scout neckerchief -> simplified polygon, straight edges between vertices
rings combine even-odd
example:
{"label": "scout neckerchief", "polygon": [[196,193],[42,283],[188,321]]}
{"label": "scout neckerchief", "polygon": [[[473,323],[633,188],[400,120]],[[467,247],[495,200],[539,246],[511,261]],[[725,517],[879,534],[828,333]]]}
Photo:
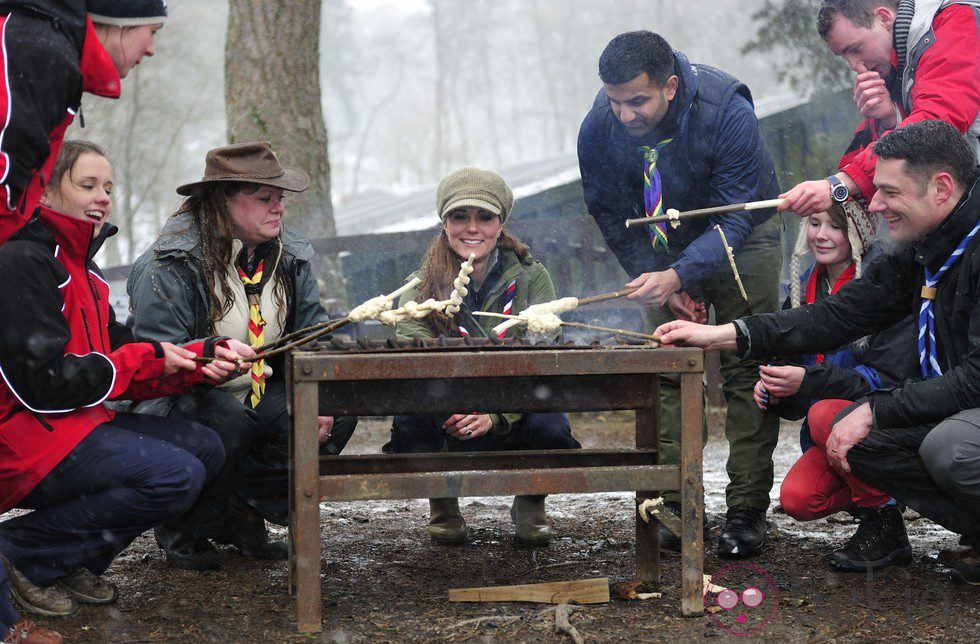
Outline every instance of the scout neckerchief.
{"label": "scout neckerchief", "polygon": [[[516,284],[517,280],[516,278],[508,284],[504,295],[505,299],[505,304],[502,313],[506,315],[511,315],[513,311],[513,304],[516,291]],[[498,338],[503,338],[508,334],[506,329],[498,334]]]}
{"label": "scout neckerchief", "polygon": [[[826,267],[818,262],[814,267],[806,287],[805,304],[811,304],[816,302],[817,298],[817,288],[820,275],[826,273]],[[846,284],[854,278],[856,269],[856,265],[853,263],[839,275],[834,285],[830,287],[829,294],[835,294]],[[815,355],[815,362],[818,364],[823,362],[825,358],[824,354],[820,353]]]}
{"label": "scout neckerchief", "polygon": [[[262,282],[264,259],[257,266],[253,274],[250,278],[242,268],[238,266],[238,273],[244,284],[249,304],[248,339],[250,346],[256,348],[264,345],[264,328],[266,323],[261,314],[261,291],[259,287]],[[257,406],[265,390],[265,360],[259,360],[252,363],[251,374],[251,392],[249,396],[249,402],[252,408]]]}
{"label": "scout neckerchief", "polygon": [[[663,192],[661,175],[656,166],[661,150],[672,141],[672,137],[661,141],[655,147],[645,146],[639,146],[640,151],[644,154],[644,198],[645,212],[647,217],[659,216],[663,214]],[[666,252],[668,247],[667,238],[667,228],[665,223],[650,224],[650,233],[654,250],[660,244]]]}
{"label": "scout neckerchief", "polygon": [[921,370],[924,379],[930,379],[942,375],[942,371],[938,362],[935,332],[934,301],[937,294],[937,284],[950,267],[954,265],[962,255],[966,247],[980,229],[980,222],[964,238],[939,270],[934,274],[930,272],[928,268],[925,269],[925,283],[921,291],[921,303],[919,317],[918,347]]}

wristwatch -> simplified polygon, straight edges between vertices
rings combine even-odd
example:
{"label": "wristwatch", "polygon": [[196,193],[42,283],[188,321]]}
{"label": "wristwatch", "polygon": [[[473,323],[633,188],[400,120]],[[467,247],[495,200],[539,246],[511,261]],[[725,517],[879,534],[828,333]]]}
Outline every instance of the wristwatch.
{"label": "wristwatch", "polygon": [[831,195],[834,200],[839,203],[845,202],[849,197],[849,191],[846,185],[835,175],[829,175],[826,180],[830,183],[831,189]]}

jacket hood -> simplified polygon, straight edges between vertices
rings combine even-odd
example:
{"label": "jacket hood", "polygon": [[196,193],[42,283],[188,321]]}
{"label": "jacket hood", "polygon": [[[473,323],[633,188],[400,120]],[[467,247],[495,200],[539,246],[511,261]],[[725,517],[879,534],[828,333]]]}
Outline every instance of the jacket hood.
{"label": "jacket hood", "polygon": [[[160,256],[170,255],[179,256],[190,256],[200,260],[199,233],[197,224],[189,213],[183,212],[169,218],[152,248],[155,255]],[[281,231],[280,236],[283,251],[301,261],[310,261],[315,253],[312,246],[305,236],[284,224]]]}
{"label": "jacket hood", "polygon": [[51,20],[55,26],[69,36],[78,52],[81,53],[86,35],[88,18],[85,0],[11,0],[0,3],[0,12],[6,13],[12,11],[32,14]]}

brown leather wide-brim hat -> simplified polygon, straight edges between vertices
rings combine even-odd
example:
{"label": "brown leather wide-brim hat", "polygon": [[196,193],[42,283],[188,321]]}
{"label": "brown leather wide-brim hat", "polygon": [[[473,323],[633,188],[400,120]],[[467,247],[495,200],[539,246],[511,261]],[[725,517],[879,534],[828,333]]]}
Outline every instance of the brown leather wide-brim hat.
{"label": "brown leather wide-brim hat", "polygon": [[302,192],[308,188],[311,181],[309,175],[302,169],[281,165],[269,141],[240,143],[216,148],[209,151],[206,156],[204,177],[199,181],[182,185],[175,190],[181,196],[190,196],[198,188],[214,182],[237,182],[252,183],[277,187],[294,192]]}

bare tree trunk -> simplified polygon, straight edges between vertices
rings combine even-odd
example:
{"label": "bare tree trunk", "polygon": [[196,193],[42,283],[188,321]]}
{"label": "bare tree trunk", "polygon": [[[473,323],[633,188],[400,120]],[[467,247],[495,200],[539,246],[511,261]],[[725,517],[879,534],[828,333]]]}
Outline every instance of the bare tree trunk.
{"label": "bare tree trunk", "polygon": [[[331,199],[330,171],[326,128],[323,116],[319,72],[319,50],[321,11],[321,0],[296,0],[275,3],[257,0],[230,0],[225,55],[225,97],[228,141],[269,140],[283,163],[303,168],[311,175],[311,189],[287,202],[290,218],[296,226],[312,238],[335,236],[336,232]],[[331,296],[342,297],[342,281],[335,258],[323,258],[327,263],[320,275],[325,278]]]}
{"label": "bare tree trunk", "polygon": [[290,217],[311,237],[334,236],[335,230],[330,193],[330,178],[326,127],[322,112],[319,69],[320,0],[296,0],[272,3],[255,0],[230,0],[225,56],[225,94],[228,138],[230,142],[253,140],[269,140],[284,163],[304,168],[312,178],[311,187],[302,197],[289,201]]}

